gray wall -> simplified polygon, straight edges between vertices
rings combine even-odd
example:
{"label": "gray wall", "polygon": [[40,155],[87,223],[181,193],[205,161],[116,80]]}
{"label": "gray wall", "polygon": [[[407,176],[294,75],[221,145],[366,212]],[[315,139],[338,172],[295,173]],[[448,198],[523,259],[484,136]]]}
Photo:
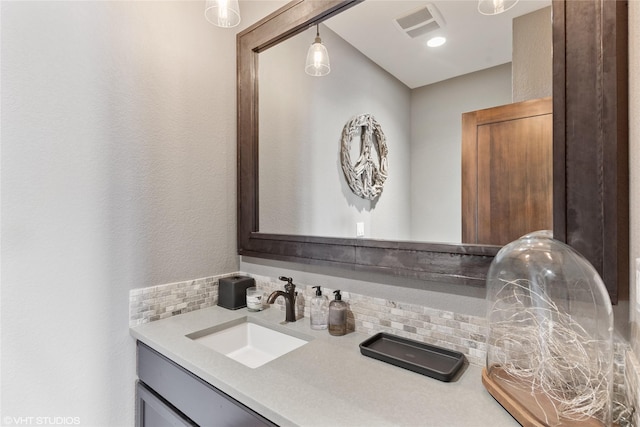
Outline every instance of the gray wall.
{"label": "gray wall", "polygon": [[467,112],[511,103],[511,63],[498,66],[412,90],[411,100],[411,208],[411,227],[413,240],[441,242],[461,242],[461,114]]}
{"label": "gray wall", "polygon": [[[129,289],[237,271],[235,176],[235,30],[216,29],[203,18],[204,2],[1,2],[2,159],[1,164],[1,399],[2,417],[41,416],[79,417],[83,426],[133,426],[135,362],[134,341],[128,334],[128,297]],[[243,1],[244,23],[251,23],[283,3],[257,2],[251,7]]]}
{"label": "gray wall", "polygon": [[[346,237],[356,237],[356,222],[364,222],[366,238],[410,239],[409,161],[410,90],[325,26],[320,25],[320,36],[329,53],[332,70],[326,77],[310,77],[303,72],[306,53],[317,32],[314,27],[260,54],[259,78],[260,157],[260,230],[265,232]],[[388,145],[389,176],[379,197],[373,201],[360,198],[349,189],[340,164],[341,133],[346,123],[354,116],[365,113],[372,114],[380,124]],[[360,153],[360,139],[355,137],[351,144],[351,160],[354,164]]]}
{"label": "gray wall", "polygon": [[552,29],[551,8],[550,6],[513,19],[513,102],[517,102],[545,97],[552,95]]}

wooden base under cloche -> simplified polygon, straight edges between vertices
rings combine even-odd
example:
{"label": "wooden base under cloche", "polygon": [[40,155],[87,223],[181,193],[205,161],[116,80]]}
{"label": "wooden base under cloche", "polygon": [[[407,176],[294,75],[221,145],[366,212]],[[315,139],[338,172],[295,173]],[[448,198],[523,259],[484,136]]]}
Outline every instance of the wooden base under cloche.
{"label": "wooden base under cloche", "polygon": [[482,383],[495,400],[503,406],[522,426],[527,427],[570,426],[593,427],[604,427],[603,423],[596,419],[582,420],[578,421],[563,419],[558,419],[550,399],[547,395],[540,393],[534,397],[525,387],[519,387],[512,385],[516,380],[499,367],[493,367],[490,376],[485,367],[482,372]]}

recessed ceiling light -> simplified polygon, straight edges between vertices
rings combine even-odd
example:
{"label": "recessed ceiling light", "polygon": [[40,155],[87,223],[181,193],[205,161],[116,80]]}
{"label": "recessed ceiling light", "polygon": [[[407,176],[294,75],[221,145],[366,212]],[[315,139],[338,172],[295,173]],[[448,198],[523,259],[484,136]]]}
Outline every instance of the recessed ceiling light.
{"label": "recessed ceiling light", "polygon": [[446,38],[441,36],[437,36],[432,38],[427,41],[427,45],[430,47],[437,47],[442,45],[446,42]]}

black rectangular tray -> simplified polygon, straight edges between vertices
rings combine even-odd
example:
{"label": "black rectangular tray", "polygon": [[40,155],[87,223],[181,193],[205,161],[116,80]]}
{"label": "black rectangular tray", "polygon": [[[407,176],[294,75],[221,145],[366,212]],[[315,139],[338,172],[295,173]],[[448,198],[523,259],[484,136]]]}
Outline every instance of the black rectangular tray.
{"label": "black rectangular tray", "polygon": [[450,382],[464,365],[465,357],[462,353],[409,339],[385,333],[379,333],[362,342],[359,346],[362,354],[420,374],[425,375],[446,382]]}

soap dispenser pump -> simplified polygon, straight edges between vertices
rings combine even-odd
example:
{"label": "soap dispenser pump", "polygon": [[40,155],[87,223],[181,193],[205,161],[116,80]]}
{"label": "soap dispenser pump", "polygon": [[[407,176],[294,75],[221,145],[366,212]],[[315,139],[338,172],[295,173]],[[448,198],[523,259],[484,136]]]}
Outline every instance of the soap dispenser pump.
{"label": "soap dispenser pump", "polygon": [[338,336],[345,335],[347,331],[347,304],[343,300],[339,289],[333,292],[335,295],[335,299],[329,303],[329,312],[328,327],[330,335]]}
{"label": "soap dispenser pump", "polygon": [[322,294],[321,287],[319,286],[315,286],[312,288],[316,289],[315,296],[311,299],[310,310],[310,328],[316,330],[323,330],[328,328],[328,298]]}

